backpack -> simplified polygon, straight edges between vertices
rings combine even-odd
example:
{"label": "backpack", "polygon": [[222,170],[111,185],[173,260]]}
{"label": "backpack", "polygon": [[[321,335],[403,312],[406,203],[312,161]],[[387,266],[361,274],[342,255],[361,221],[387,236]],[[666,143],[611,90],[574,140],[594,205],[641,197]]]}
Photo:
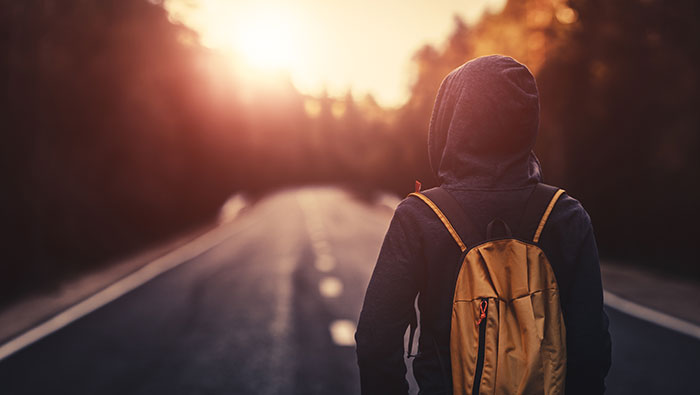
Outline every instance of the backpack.
{"label": "backpack", "polygon": [[503,220],[495,219],[487,225],[486,241],[479,240],[481,232],[475,232],[459,204],[446,190],[439,188],[409,194],[422,200],[434,211],[462,251],[454,291],[450,339],[450,348],[453,388],[454,395],[473,394],[564,394],[566,372],[566,336],[558,286],[552,267],[539,245],[540,236],[550,214],[563,190],[540,183],[534,189],[528,201],[520,224],[514,234]]}

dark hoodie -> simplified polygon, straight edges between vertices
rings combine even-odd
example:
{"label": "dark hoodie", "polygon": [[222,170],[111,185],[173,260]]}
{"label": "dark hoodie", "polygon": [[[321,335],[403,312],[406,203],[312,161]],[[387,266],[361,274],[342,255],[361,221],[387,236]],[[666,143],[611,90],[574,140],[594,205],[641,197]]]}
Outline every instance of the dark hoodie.
{"label": "dark hoodie", "polygon": [[[539,100],[535,79],[526,67],[509,57],[487,56],[470,61],[450,73],[443,81],[437,95],[430,123],[429,152],[432,167],[441,185],[458,200],[471,222],[484,232],[475,239],[485,239],[486,226],[493,218],[501,218],[512,228],[519,223],[526,202],[535,185],[542,180],[540,165],[532,150],[539,125]],[[420,332],[418,354],[413,362],[414,374],[423,394],[452,394],[452,385],[449,346],[451,312],[456,270],[462,252],[431,209],[417,198],[407,198],[398,206],[387,233],[367,291],[356,335],[362,394],[406,394],[408,388],[404,358],[404,335],[414,312],[414,301],[417,295],[420,314]],[[567,332],[567,394],[599,394],[604,392],[604,380],[610,365],[610,340],[607,317],[604,313],[598,254],[590,218],[578,201],[565,194],[557,202],[544,229],[539,243],[551,263],[560,288],[562,308]]]}

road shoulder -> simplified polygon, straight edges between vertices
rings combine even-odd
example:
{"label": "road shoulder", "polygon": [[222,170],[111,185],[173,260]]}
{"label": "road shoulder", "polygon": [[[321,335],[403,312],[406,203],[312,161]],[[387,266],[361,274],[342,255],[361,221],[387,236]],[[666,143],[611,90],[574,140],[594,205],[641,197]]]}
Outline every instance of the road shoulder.
{"label": "road shoulder", "polygon": [[696,325],[700,325],[700,282],[694,280],[656,272],[629,264],[609,261],[602,261],[601,268],[603,286],[606,291],[639,305],[645,306],[661,313],[687,321]]}
{"label": "road shoulder", "polygon": [[207,225],[175,237],[170,240],[134,254],[127,258],[107,264],[76,277],[66,280],[53,289],[30,295],[6,306],[0,312],[0,345],[94,294],[180,246],[211,230],[215,225]]}

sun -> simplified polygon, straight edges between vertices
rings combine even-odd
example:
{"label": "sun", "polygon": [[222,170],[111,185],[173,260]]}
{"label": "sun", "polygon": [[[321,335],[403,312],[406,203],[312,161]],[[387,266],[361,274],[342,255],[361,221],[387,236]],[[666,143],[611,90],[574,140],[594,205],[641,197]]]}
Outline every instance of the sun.
{"label": "sun", "polygon": [[[343,1],[311,0],[151,0],[163,4],[173,22],[183,24],[197,33],[198,43],[217,52],[235,74],[255,83],[269,82],[270,76],[277,77],[285,83],[290,82],[301,93],[311,95],[327,94],[334,97],[343,96],[352,88],[353,94],[358,96],[371,93],[376,101],[382,105],[392,107],[402,105],[410,92],[412,57],[416,50],[427,44],[438,46],[451,33],[453,26],[450,22],[456,15],[464,16],[469,24],[476,23],[483,12],[498,13],[506,4],[507,0],[437,1],[413,1],[408,7],[405,0],[389,0],[385,1],[365,0]],[[555,16],[565,22],[575,19],[570,12]]]}
{"label": "sun", "polygon": [[235,51],[253,67],[267,69],[289,69],[293,67],[298,57],[301,56],[299,48],[299,29],[291,15],[286,15],[278,10],[268,10],[268,12],[254,12],[236,26],[233,38]]}
{"label": "sun", "polygon": [[197,31],[203,45],[233,57],[236,62],[243,61],[249,66],[259,69],[275,69],[288,71],[303,64],[304,50],[308,46],[304,37],[308,24],[303,13],[281,2],[269,0],[243,1],[217,0],[199,0],[195,2],[188,0],[167,0],[166,5],[171,18],[179,22],[183,22]]}

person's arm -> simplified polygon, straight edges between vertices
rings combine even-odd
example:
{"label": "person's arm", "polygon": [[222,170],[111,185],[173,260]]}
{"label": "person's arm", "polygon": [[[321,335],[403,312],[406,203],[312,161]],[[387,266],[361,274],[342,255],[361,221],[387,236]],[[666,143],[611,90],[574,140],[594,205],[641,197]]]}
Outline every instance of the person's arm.
{"label": "person's arm", "polygon": [[568,297],[563,304],[567,338],[567,365],[566,394],[602,394],[605,390],[605,378],[611,365],[611,341],[608,329],[608,318],[603,309],[603,295],[598,253],[597,247],[590,219],[586,216],[588,229],[576,257],[575,269]]}
{"label": "person's arm", "polygon": [[408,388],[404,358],[404,334],[414,311],[414,301],[418,291],[416,271],[417,264],[415,259],[416,237],[408,232],[401,218],[401,206],[395,214],[385,238],[372,276],[367,290],[355,337],[357,344],[357,358],[360,371],[361,389],[363,395],[376,394],[407,394]]}

